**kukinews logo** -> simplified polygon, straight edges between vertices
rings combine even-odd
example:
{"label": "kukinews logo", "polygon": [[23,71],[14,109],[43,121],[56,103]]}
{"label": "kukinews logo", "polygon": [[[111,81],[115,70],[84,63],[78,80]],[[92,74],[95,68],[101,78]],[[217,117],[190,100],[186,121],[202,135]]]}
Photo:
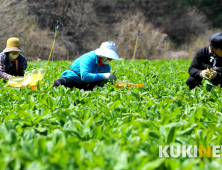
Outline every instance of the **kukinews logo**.
{"label": "kukinews logo", "polygon": [[221,157],[220,154],[222,151],[222,145],[216,145],[212,146],[208,145],[209,146],[205,147],[202,145],[196,146],[198,145],[165,145],[164,148],[161,144],[159,147],[159,158],[177,158],[181,156],[184,158],[196,158],[198,157],[202,158],[204,153],[209,159],[210,157],[215,158],[219,158]]}

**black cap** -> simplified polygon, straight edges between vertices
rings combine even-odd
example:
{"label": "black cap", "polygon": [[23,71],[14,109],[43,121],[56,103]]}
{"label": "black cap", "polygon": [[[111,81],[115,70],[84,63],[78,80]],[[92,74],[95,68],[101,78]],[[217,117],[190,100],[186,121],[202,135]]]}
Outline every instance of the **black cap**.
{"label": "black cap", "polygon": [[222,50],[222,32],[217,33],[213,34],[210,38],[210,46],[214,48],[218,48]]}

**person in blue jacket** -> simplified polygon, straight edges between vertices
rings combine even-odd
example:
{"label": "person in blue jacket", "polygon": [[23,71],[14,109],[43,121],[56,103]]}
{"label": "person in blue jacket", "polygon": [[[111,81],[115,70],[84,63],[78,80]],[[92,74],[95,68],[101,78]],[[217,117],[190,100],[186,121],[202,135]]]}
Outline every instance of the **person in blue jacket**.
{"label": "person in blue jacket", "polygon": [[101,84],[102,83],[104,79],[109,80],[116,80],[116,76],[110,73],[111,68],[109,64],[112,60],[121,60],[116,52],[116,47],[115,43],[111,42],[105,42],[101,44],[100,48],[99,48],[94,51],[89,52],[81,56],[74,61],[71,66],[69,70],[64,71],[61,75],[61,79],[55,80],[54,84],[54,88],[60,85],[71,88],[75,87],[81,89],[87,90],[91,90],[97,85]]}

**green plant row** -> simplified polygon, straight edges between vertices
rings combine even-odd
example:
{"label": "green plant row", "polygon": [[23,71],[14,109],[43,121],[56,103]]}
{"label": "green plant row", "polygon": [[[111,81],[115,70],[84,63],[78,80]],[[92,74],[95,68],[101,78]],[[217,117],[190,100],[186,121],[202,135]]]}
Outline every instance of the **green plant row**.
{"label": "green plant row", "polygon": [[[222,165],[221,158],[181,158],[159,158],[159,145],[165,146],[170,144],[177,145],[221,145],[222,92],[219,87],[214,88],[209,92],[202,86],[190,91],[185,83],[189,75],[187,71],[191,60],[158,60],[154,61],[138,60],[134,62],[123,60],[118,62],[111,62],[112,71],[120,80],[147,85],[140,88],[136,87],[117,89],[115,85],[108,83],[103,87],[96,88],[92,91],[86,91],[75,89],[71,90],[64,87],[52,88],[53,81],[65,70],[69,68],[71,62],[65,61],[55,61],[52,70],[50,65],[43,80],[45,84],[41,86],[38,83],[38,90],[32,90],[28,88],[22,88],[8,87],[1,79],[0,96],[0,170],[78,170],[146,170],[151,169],[168,170],[191,170],[220,169]],[[46,62],[29,62],[28,70],[36,68],[44,68]]]}

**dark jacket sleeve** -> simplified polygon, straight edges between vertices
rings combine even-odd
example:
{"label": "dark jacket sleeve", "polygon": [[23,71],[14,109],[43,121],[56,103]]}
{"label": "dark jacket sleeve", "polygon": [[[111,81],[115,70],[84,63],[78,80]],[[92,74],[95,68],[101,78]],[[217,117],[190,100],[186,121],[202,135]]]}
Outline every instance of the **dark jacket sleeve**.
{"label": "dark jacket sleeve", "polygon": [[201,78],[200,77],[200,73],[203,69],[202,62],[203,62],[203,58],[202,54],[200,50],[198,50],[196,54],[193,59],[193,60],[189,69],[189,72],[190,76],[197,77]]}
{"label": "dark jacket sleeve", "polygon": [[217,77],[216,75],[215,79],[221,80],[222,83],[222,73],[217,72]]}
{"label": "dark jacket sleeve", "polygon": [[214,79],[214,81],[219,82],[217,83],[222,84],[222,73],[217,72],[217,75]]}
{"label": "dark jacket sleeve", "polygon": [[23,60],[22,65],[22,69],[19,70],[19,76],[24,76],[25,71],[27,67],[27,61],[23,55],[22,54]]}
{"label": "dark jacket sleeve", "polygon": [[24,59],[23,63],[22,76],[24,76],[24,73],[27,67],[27,62],[25,58]]}

